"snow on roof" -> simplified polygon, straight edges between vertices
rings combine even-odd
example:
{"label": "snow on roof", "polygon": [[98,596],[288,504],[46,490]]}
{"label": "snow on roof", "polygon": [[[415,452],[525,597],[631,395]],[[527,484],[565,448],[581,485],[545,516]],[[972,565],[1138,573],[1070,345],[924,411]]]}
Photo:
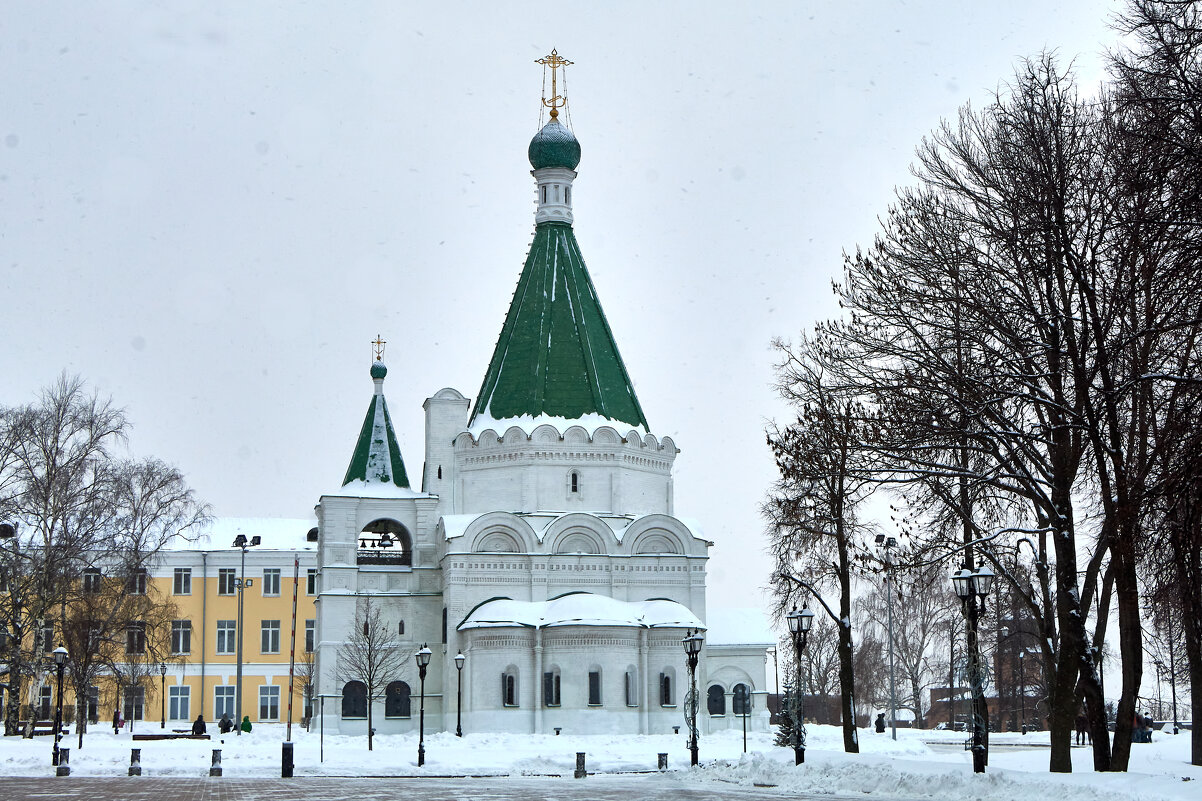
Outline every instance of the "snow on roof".
{"label": "snow on roof", "polygon": [[639,602],[627,602],[590,593],[574,593],[547,601],[531,602],[497,599],[485,602],[475,608],[456,629],[463,630],[480,628],[521,626],[534,628],[573,625],[638,627],[643,628],[705,628],[700,620],[682,604],[662,599]]}
{"label": "snow on roof", "polygon": [[227,518],[214,518],[210,525],[193,540],[173,539],[167,548],[171,550],[221,550],[231,548],[235,538],[239,533],[251,537],[257,535],[262,538],[261,549],[276,550],[314,550],[317,543],[307,542],[307,532],[318,524],[316,518],[299,519],[277,518]]}
{"label": "snow on roof", "polygon": [[431,497],[426,493],[415,491],[408,487],[400,487],[391,482],[352,480],[333,492],[325,493],[323,497],[383,498],[393,499],[406,498],[420,498]]}
{"label": "snow on roof", "polygon": [[762,609],[754,608],[720,608],[708,610],[707,615],[708,630],[706,640],[711,645],[762,645],[769,648],[778,641],[772,630],[767,616]]}

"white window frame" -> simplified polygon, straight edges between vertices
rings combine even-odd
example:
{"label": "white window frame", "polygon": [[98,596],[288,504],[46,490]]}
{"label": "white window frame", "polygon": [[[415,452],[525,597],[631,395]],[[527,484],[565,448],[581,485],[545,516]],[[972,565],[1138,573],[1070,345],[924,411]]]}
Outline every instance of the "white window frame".
{"label": "white window frame", "polygon": [[175,568],[173,574],[173,595],[182,596],[187,596],[191,595],[191,584],[192,572],[191,568]]}
{"label": "white window frame", "polygon": [[168,720],[183,721],[191,720],[190,709],[190,685],[173,685],[168,687]]}
{"label": "white window frame", "polygon": [[[262,722],[275,722],[280,720],[280,703],[281,695],[279,685],[266,684],[259,687],[259,713],[258,720]],[[268,715],[263,715],[265,702],[268,706]],[[270,714],[272,704],[274,704],[274,715]]]}
{"label": "white window frame", "polygon": [[281,570],[277,568],[265,568],[263,571],[261,593],[263,597],[276,597],[280,595],[281,579]]}
{"label": "white window frame", "polygon": [[192,628],[190,620],[186,619],[172,620],[171,639],[171,653],[177,655],[186,655],[192,653],[190,648]]}
{"label": "white window frame", "polygon": [[[219,720],[225,711],[232,720],[236,714],[236,685],[216,685],[214,688],[214,720]],[[239,723],[235,720],[235,724]]]}
{"label": "white window frame", "polygon": [[[216,653],[220,655],[232,655],[236,653],[237,620],[218,620],[216,634]],[[223,650],[223,640],[226,640],[226,646]]]}
{"label": "white window frame", "polygon": [[260,654],[280,654],[280,620],[261,620],[261,629]]}

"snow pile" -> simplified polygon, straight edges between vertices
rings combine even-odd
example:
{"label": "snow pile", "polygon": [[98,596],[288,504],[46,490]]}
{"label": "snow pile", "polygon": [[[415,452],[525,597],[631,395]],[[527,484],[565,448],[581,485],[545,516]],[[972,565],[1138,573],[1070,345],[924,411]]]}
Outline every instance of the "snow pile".
{"label": "snow pile", "polygon": [[[1064,801],[1197,801],[1202,769],[1188,765],[1189,737],[1158,734],[1156,743],[1134,747],[1130,774],[1094,774],[1089,748],[1073,749],[1074,774],[1048,774],[1047,733],[1030,735],[994,734],[988,772],[973,775],[969,755],[962,750],[963,734],[899,729],[897,742],[886,736],[861,732],[862,754],[843,754],[841,729],[831,726],[807,726],[806,763],[794,766],[792,749],[775,747],[771,732],[749,733],[745,755],[741,731],[725,731],[700,737],[700,767],[690,769],[685,733],[641,736],[593,735],[564,731],[563,735],[467,734],[462,739],[444,731],[426,737],[426,765],[417,768],[417,735],[377,735],[370,753],[363,737],[326,734],[293,726],[296,776],[572,776],[576,752],[587,753],[587,770],[601,781],[604,774],[641,774],[621,779],[613,775],[603,781],[645,781],[667,790],[699,785],[773,786],[771,793],[863,796],[951,801],[1012,801],[1016,799],[1054,799]],[[132,741],[129,732],[93,727],[80,751],[73,736],[66,739],[73,776],[126,776],[132,746],[140,749],[144,777],[207,777],[211,749],[220,748],[226,778],[278,777],[284,725],[256,724],[252,732],[241,736],[213,735],[212,741]],[[0,738],[0,776],[52,776],[50,738]],[[668,773],[655,773],[658,752],[670,755]],[[156,725],[138,724],[137,733],[159,733]]]}

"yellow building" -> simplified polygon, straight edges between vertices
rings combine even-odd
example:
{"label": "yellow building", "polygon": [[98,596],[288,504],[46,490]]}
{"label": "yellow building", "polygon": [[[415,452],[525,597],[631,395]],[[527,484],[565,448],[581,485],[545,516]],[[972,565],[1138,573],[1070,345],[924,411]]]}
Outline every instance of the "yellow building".
{"label": "yellow building", "polygon": [[[296,575],[295,673],[292,720],[299,721],[304,714],[305,673],[316,646],[314,601],[317,593],[316,545],[313,519],[218,519],[198,542],[178,542],[164,552],[149,578],[158,597],[169,598],[175,609],[168,634],[163,626],[166,675],[155,665],[141,686],[122,690],[123,718],[159,722],[164,714],[168,728],[181,728],[201,714],[210,723],[227,713],[232,721],[237,719],[238,579],[244,576],[243,603],[241,714],[256,722],[287,721],[290,653],[292,649],[293,586]],[[110,720],[113,709],[98,709],[100,719]],[[245,551],[233,544],[245,536]]]}

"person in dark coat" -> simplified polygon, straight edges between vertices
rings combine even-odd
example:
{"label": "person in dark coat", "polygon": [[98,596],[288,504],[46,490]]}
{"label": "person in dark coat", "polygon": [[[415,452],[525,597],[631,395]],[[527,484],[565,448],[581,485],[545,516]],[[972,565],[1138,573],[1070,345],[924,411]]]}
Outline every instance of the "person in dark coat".
{"label": "person in dark coat", "polygon": [[1075,720],[1075,745],[1084,745],[1089,738],[1088,719],[1084,713],[1079,713]]}
{"label": "person in dark coat", "polygon": [[221,734],[226,734],[233,730],[234,726],[227,712],[224,713],[219,721],[219,730]]}
{"label": "person in dark coat", "polygon": [[875,731],[878,733],[884,733],[886,728],[885,717],[885,713],[881,711],[875,721]]}
{"label": "person in dark coat", "polygon": [[197,718],[192,727],[192,735],[203,735],[207,733],[207,727],[202,714],[197,716]]}
{"label": "person in dark coat", "polygon": [[114,730],[114,734],[118,733],[122,723],[120,710],[116,709],[113,716],[112,725]]}

